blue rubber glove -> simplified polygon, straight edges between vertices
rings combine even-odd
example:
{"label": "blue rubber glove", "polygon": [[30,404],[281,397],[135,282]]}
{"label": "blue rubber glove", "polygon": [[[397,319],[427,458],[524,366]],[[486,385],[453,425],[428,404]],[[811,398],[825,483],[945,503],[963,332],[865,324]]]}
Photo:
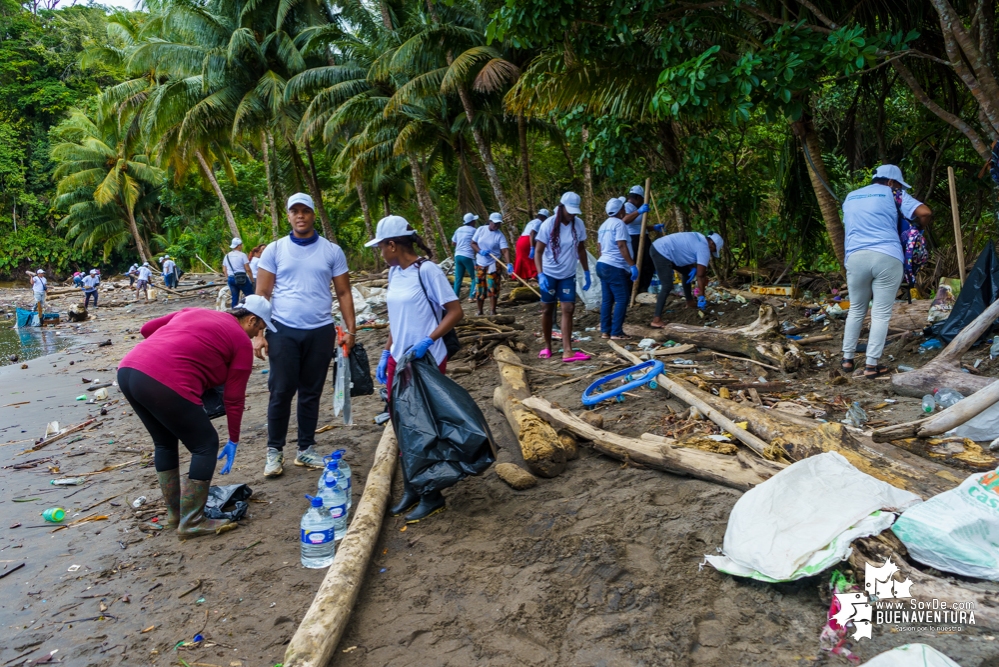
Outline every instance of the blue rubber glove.
{"label": "blue rubber glove", "polygon": [[589,270],[584,270],[584,278],[583,291],[589,291],[591,284],[591,276]]}
{"label": "blue rubber glove", "polygon": [[687,278],[687,283],[692,283],[696,280],[697,270],[695,266],[690,272]]}
{"label": "blue rubber glove", "polygon": [[657,224],[653,226],[654,231],[661,233],[665,232],[664,231],[664,226],[661,224]]}
{"label": "blue rubber glove", "polygon": [[529,253],[529,258],[534,260],[535,256],[535,252],[536,248],[532,246]]}
{"label": "blue rubber glove", "polygon": [[231,470],[236,455],[238,443],[228,440],[218,457],[218,461],[226,457],[226,461],[219,473],[221,475],[227,475]]}
{"label": "blue rubber glove", "polygon": [[427,352],[429,348],[433,345],[434,341],[431,337],[428,336],[413,346],[412,350],[415,358],[422,358]]}
{"label": "blue rubber glove", "polygon": [[380,384],[387,385],[387,363],[391,353],[387,350],[383,350],[376,371],[376,378]]}
{"label": "blue rubber glove", "polygon": [[546,292],[550,292],[549,288],[548,279],[546,275],[541,272],[538,276],[538,281],[541,291]]}
{"label": "blue rubber glove", "polygon": [[512,277],[514,273],[514,269],[513,266],[508,264],[507,267],[507,271],[508,275]]}
{"label": "blue rubber glove", "polygon": [[706,309],[707,304],[706,297],[702,295],[698,297],[697,302],[697,307],[702,310]]}
{"label": "blue rubber glove", "polygon": [[647,213],[650,209],[649,205],[647,204],[642,204],[637,210],[637,212],[642,214]]}
{"label": "blue rubber glove", "polygon": [[639,271],[636,265],[632,265],[630,268],[630,277],[633,282],[638,280],[639,276]]}
{"label": "blue rubber glove", "polygon": [[479,255],[482,262],[487,262],[492,263],[495,261],[491,253],[487,251],[480,251]]}

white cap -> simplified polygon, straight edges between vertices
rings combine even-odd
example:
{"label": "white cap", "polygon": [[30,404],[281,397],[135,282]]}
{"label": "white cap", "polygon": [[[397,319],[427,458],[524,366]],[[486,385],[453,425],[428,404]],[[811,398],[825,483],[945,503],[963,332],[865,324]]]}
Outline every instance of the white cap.
{"label": "white cap", "polygon": [[899,182],[906,190],[912,187],[904,181],[900,168],[894,165],[886,164],[878,167],[872,178],[885,178]]}
{"label": "white cap", "polygon": [[714,243],[716,247],[715,251],[713,255],[716,258],[720,257],[720,253],[724,245],[724,241],[720,234],[716,233],[712,233],[709,237]]}
{"label": "white cap", "polygon": [[473,213],[469,212],[469,213],[464,214],[463,219],[464,224],[469,224],[479,219],[479,216]]}
{"label": "white cap", "polygon": [[170,256],[168,255],[164,255],[163,260],[170,259]]}
{"label": "white cap", "polygon": [[307,194],[299,192],[292,195],[288,198],[286,209],[289,210],[296,204],[302,204],[313,210],[315,210],[314,202],[311,196]]}
{"label": "white cap", "polygon": [[559,203],[564,206],[567,212],[574,215],[577,215],[581,213],[580,207],[581,199],[579,195],[571,191],[563,194]]}
{"label": "white cap", "polygon": [[263,320],[269,330],[273,332],[277,331],[271,320],[271,306],[268,300],[262,296],[253,294],[245,297],[242,307]]}
{"label": "white cap", "polygon": [[243,243],[241,239],[237,237],[233,238],[230,244],[230,249],[234,249],[238,247]]}
{"label": "white cap", "polygon": [[38,269],[36,272],[36,274],[43,274],[46,272],[42,269]]}
{"label": "white cap", "polygon": [[[148,267],[149,265],[149,263],[147,262],[143,262],[143,266]],[[92,269],[91,272],[92,273],[96,273],[96,271]]]}
{"label": "white cap", "polygon": [[640,185],[635,185],[630,188],[629,194],[634,194],[640,196],[644,198],[645,193],[644,188]]}
{"label": "white cap", "polygon": [[607,214],[613,216],[617,214],[623,207],[623,203],[617,198],[613,198],[607,201],[605,206],[605,210]]}
{"label": "white cap", "polygon": [[542,208],[540,209],[539,209],[537,214],[540,216],[544,216],[546,218],[551,216],[551,214],[548,209]]}
{"label": "white cap", "polygon": [[365,247],[373,247],[387,239],[415,234],[415,230],[411,229],[407,220],[401,216],[391,215],[381,219],[377,224],[376,233],[375,238],[365,244]]}
{"label": "white cap", "polygon": [[89,273],[92,275],[96,275],[97,274],[97,270],[95,269],[91,269]]}
{"label": "white cap", "polygon": [[502,215],[498,212],[494,212],[489,215],[489,221],[492,223],[501,224],[503,221]]}
{"label": "white cap", "polygon": [[622,196],[618,197],[618,200],[622,202],[622,204],[626,202],[627,200],[626,196]]}

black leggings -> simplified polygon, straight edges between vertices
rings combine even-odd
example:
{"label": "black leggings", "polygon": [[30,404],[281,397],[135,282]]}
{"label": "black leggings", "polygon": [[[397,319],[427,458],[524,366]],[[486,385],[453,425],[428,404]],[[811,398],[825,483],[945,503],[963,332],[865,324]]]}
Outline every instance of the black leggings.
{"label": "black leggings", "polygon": [[159,473],[179,468],[178,440],[182,441],[192,456],[189,472],[189,479],[209,482],[214,474],[219,446],[219,437],[203,407],[184,398],[173,390],[138,370],[126,367],[119,368],[117,377],[119,388],[153,439],[155,468]]}
{"label": "black leggings", "polygon": [[694,267],[676,267],[671,260],[658,252],[653,246],[650,254],[660,281],[660,291],[657,297],[654,313],[655,318],[661,317],[666,299],[673,290],[674,270],[680,271],[683,291],[687,300],[692,300],[692,289],[687,279],[688,275],[684,272]]}

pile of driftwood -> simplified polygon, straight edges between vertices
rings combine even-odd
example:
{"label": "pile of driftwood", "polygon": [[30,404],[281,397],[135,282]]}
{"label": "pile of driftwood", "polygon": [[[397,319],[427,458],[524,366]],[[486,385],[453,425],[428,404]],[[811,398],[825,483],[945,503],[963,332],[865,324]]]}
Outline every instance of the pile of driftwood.
{"label": "pile of driftwood", "polygon": [[490,355],[497,346],[505,344],[525,353],[528,347],[515,339],[524,332],[524,325],[517,323],[514,316],[505,315],[464,318],[455,329],[462,346],[461,350],[451,359],[460,363],[452,365],[449,363],[449,373],[460,374],[470,373],[489,359]]}

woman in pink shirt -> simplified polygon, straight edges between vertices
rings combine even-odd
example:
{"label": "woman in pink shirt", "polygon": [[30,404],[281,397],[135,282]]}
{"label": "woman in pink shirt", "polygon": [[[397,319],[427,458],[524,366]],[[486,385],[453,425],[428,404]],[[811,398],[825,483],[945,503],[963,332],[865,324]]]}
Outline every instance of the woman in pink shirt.
{"label": "woman in pink shirt", "polygon": [[[219,449],[219,437],[202,403],[202,395],[218,386],[224,387],[223,398],[228,425],[228,442],[218,459],[227,458],[220,474],[227,474],[231,468],[239,439],[246,387],[252,369],[253,351],[251,340],[266,327],[274,329],[270,319],[270,304],[263,297],[250,295],[242,307],[228,313],[196,308],[185,309],[147,322],[140,331],[144,339],[121,360],[118,372],[118,386],[153,439],[155,468],[168,510],[167,528],[175,529],[181,539],[215,533],[228,524],[229,520],[210,520],[203,515]],[[192,454],[188,475],[182,479],[179,470],[178,439]]]}

